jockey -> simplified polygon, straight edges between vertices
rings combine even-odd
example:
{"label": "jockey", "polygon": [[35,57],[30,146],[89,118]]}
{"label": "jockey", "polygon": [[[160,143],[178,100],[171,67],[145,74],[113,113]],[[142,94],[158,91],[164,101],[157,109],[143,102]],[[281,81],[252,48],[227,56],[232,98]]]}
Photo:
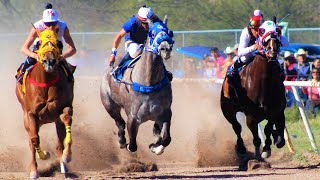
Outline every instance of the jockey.
{"label": "jockey", "polygon": [[[238,77],[238,68],[242,67],[243,65],[248,64],[254,60],[255,54],[259,48],[260,47],[259,43],[257,39],[259,36],[258,37],[258,32],[259,28],[263,21],[263,15],[261,11],[257,9],[257,10],[254,11],[253,15],[252,15],[248,26],[244,28],[240,36],[240,39],[238,51],[238,56],[241,57],[237,59],[231,67],[227,74],[227,76],[231,79]],[[284,36],[280,36],[282,37],[280,38],[282,46],[288,46],[288,41]]]}
{"label": "jockey", "polygon": [[[21,50],[22,53],[28,56],[21,68],[20,73],[16,76],[17,82],[21,82],[21,80],[24,74],[26,69],[32,65],[36,64],[38,58],[39,58],[35,51],[39,48],[38,31],[42,31],[48,29],[57,30],[57,34],[60,41],[61,41],[58,45],[60,49],[62,54],[61,54],[58,61],[65,67],[69,74],[70,80],[73,80],[73,73],[76,67],[74,63],[68,65],[65,59],[72,56],[76,53],[76,49],[72,38],[71,38],[69,30],[66,23],[58,19],[58,13],[53,9],[51,4],[49,2],[45,7],[43,14],[42,19],[33,24],[33,27],[22,47]],[[67,45],[67,49],[63,54],[62,51],[62,39],[64,39]],[[29,49],[32,44],[34,45],[32,51]]]}
{"label": "jockey", "polygon": [[162,22],[154,13],[152,9],[145,5],[139,9],[138,13],[134,15],[125,22],[121,29],[118,33],[114,39],[111,54],[109,58],[109,65],[113,67],[114,61],[115,61],[115,57],[117,53],[117,49],[120,43],[122,38],[125,37],[125,47],[126,53],[125,55],[119,64],[118,67],[120,66],[128,60],[137,56],[136,54],[142,47],[146,42],[148,36],[149,26],[147,21],[148,19],[152,21],[153,23],[158,22]]}

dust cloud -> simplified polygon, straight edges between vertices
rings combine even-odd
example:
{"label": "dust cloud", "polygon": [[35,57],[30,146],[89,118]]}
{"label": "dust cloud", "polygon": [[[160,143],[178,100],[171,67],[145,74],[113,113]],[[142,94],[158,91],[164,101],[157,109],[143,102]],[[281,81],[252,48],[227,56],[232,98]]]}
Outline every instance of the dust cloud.
{"label": "dust cloud", "polygon": [[[135,153],[130,153],[119,148],[117,140],[117,129],[114,122],[104,109],[99,96],[99,88],[105,62],[105,57],[92,55],[82,59],[75,74],[74,107],[74,112],[72,130],[73,144],[72,148],[73,159],[69,166],[72,171],[105,170],[115,169],[134,158],[141,161],[157,163],[161,167],[175,166],[175,164],[186,164],[192,166],[212,166],[235,165],[236,159],[234,153],[234,143],[236,139],[230,124],[226,121],[221,112],[219,103],[220,85],[216,85],[210,82],[201,81],[197,82],[174,81],[172,85],[173,91],[173,100],[172,109],[173,113],[171,129],[172,142],[161,156],[157,156],[150,152],[148,146],[155,141],[152,132],[153,123],[149,121],[140,126],[137,139],[139,150]],[[15,71],[25,58],[19,51],[25,36],[12,40],[1,40],[2,58],[0,76],[1,86],[0,91],[1,97],[0,106],[1,112],[0,141],[0,172],[23,172],[27,171],[30,160],[30,152],[28,142],[28,137],[23,124],[23,114],[22,109],[15,95]],[[54,124],[47,124],[40,128],[41,147],[51,153],[51,159],[47,161],[38,160],[39,168],[49,166],[56,161],[55,148],[57,139]]]}

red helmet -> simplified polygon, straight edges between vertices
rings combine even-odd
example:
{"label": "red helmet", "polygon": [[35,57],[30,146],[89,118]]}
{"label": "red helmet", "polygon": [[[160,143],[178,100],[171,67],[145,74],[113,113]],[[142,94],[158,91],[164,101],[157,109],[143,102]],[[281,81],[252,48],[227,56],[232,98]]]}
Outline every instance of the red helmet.
{"label": "red helmet", "polygon": [[262,17],[260,16],[252,16],[249,23],[249,27],[252,28],[256,29],[260,27],[262,19]]}

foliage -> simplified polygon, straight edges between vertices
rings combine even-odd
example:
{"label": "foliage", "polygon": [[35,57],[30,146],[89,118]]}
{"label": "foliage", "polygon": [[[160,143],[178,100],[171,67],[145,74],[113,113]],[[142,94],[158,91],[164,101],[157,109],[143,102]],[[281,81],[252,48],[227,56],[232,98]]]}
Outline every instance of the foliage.
{"label": "foliage", "polygon": [[138,8],[143,4],[146,4],[153,8],[156,14],[161,18],[168,14],[170,28],[174,30],[197,30],[220,29],[235,29],[243,28],[248,22],[252,11],[257,8],[261,9],[266,20],[274,15],[278,17],[279,19],[290,13],[291,14],[285,21],[289,21],[290,27],[318,27],[320,23],[319,13],[319,4],[318,0],[288,0],[284,1],[280,0],[243,0],[239,1],[233,0],[141,0],[71,0],[61,1],[39,0],[26,1],[16,0],[0,0],[0,19],[1,23],[6,29],[0,29],[4,32],[12,32],[12,30],[19,32],[24,32],[30,30],[30,23],[40,19],[43,8],[45,2],[51,2],[58,12],[61,19],[68,23],[71,30],[76,31],[118,31],[121,27],[124,21],[137,12]]}

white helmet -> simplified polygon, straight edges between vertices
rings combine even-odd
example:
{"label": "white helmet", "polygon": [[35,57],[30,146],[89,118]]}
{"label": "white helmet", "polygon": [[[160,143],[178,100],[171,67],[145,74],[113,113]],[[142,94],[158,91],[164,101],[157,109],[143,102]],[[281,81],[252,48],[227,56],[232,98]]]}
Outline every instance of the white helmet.
{"label": "white helmet", "polygon": [[146,20],[151,18],[154,14],[153,10],[149,7],[148,6],[144,6],[140,8],[138,12],[139,19],[143,21],[147,21]]}
{"label": "white helmet", "polygon": [[58,21],[58,13],[53,9],[47,9],[43,11],[43,19],[42,17],[43,22],[47,23],[48,22],[54,22]]}

